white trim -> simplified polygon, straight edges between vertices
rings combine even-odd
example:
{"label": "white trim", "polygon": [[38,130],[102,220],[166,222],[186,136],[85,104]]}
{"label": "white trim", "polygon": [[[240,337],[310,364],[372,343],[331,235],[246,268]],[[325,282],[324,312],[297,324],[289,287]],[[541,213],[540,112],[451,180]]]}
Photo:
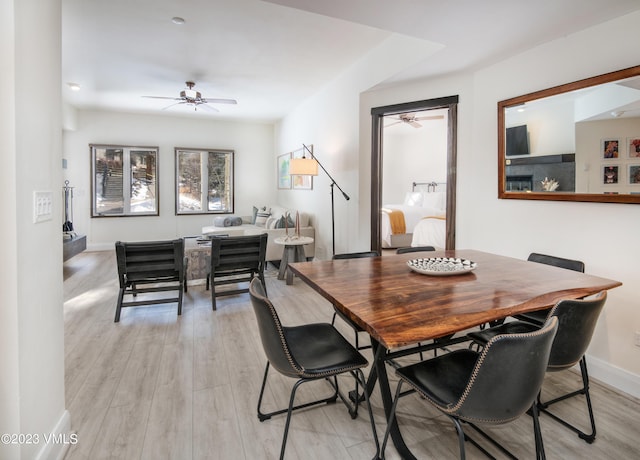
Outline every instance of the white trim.
{"label": "white trim", "polygon": [[[70,443],[47,443],[43,441],[44,445],[35,458],[37,460],[63,460],[70,446]],[[66,409],[51,433],[52,437],[62,437],[66,440],[70,440],[71,435],[70,414]]]}
{"label": "white trim", "polygon": [[587,355],[587,366],[590,377],[612,387],[616,390],[626,393],[632,397],[640,399],[640,376],[615,366],[601,359]]}
{"label": "white trim", "polygon": [[115,243],[99,243],[95,244],[87,244],[87,251],[102,251],[115,250]]}

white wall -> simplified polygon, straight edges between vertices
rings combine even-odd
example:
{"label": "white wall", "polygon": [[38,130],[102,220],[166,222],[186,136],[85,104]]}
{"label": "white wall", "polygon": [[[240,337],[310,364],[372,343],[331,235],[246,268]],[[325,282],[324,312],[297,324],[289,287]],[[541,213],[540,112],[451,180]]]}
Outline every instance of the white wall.
{"label": "white wall", "polygon": [[[422,127],[416,128],[405,123],[396,124],[385,128],[383,135],[383,165],[382,204],[403,204],[406,192],[411,192],[413,182],[431,182],[446,183],[447,177],[447,122],[448,110],[433,110],[425,115],[444,114],[442,119],[419,121]],[[426,191],[427,187],[417,187],[417,191]]]}
{"label": "white wall", "polygon": [[[88,249],[113,249],[113,243],[117,240],[142,240],[165,239],[182,236],[199,235],[203,226],[212,225],[214,216],[210,215],[184,216],[175,216],[175,147],[222,149],[234,150],[235,204],[234,215],[251,215],[253,204],[275,202],[276,177],[273,150],[273,125],[262,123],[245,123],[218,121],[204,119],[78,110],[75,117],[75,130],[65,130],[63,138],[64,154],[68,164],[63,176],[74,188],[74,231],[87,235]],[[159,182],[160,216],[115,218],[90,218],[91,200],[90,163],[89,147],[91,143],[105,144],[159,146]]]}
{"label": "white wall", "polygon": [[[61,169],[61,57],[60,53],[61,21],[61,0],[3,1],[0,10],[2,35],[0,80],[2,129],[1,142],[4,166],[0,172],[3,195],[2,205],[4,246],[3,250],[2,303],[0,318],[0,365],[2,369],[0,404],[0,432],[11,434],[39,433],[38,442],[12,445],[0,444],[0,459],[53,458],[62,452],[64,445],[45,444],[43,435],[53,433],[67,433],[70,427],[64,396],[64,339],[62,306]],[[53,200],[52,219],[37,224],[33,222],[33,191],[51,191]]]}
{"label": "white wall", "polygon": [[[314,144],[314,152],[319,160],[351,200],[346,200],[338,189],[334,188],[335,212],[335,239],[336,253],[364,250],[369,248],[369,169],[363,176],[359,156],[359,129],[363,119],[360,113],[359,94],[412,64],[416,63],[437,51],[440,47],[401,35],[393,35],[383,43],[355,63],[345,72],[286,116],[277,126],[275,143],[277,155],[298,149],[304,144]],[[331,257],[332,247],[330,180],[321,170],[314,180],[313,191],[287,190],[278,191],[278,203],[291,208],[305,210],[313,215],[316,229],[316,257],[322,259]],[[368,118],[365,123],[370,124]]]}

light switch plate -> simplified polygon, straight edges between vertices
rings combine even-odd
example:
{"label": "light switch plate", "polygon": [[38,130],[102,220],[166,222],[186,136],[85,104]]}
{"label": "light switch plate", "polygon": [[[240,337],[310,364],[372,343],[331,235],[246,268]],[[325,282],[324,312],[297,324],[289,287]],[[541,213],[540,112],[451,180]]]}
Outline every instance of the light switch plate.
{"label": "light switch plate", "polygon": [[33,194],[34,199],[33,206],[33,222],[36,223],[52,220],[52,210],[53,206],[52,191],[34,191]]}

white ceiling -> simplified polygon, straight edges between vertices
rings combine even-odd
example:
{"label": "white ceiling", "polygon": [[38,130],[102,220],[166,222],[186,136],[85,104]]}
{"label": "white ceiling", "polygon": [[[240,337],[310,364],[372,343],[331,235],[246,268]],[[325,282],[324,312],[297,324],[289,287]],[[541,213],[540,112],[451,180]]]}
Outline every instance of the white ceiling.
{"label": "white ceiling", "polygon": [[[80,0],[62,0],[62,75],[64,100],[75,107],[162,114],[265,121],[276,121],[341,73],[349,65],[396,32],[439,45],[444,48],[424,61],[379,84],[383,86],[417,78],[439,75],[486,65],[531,47],[640,9],[639,0],[419,0]],[[178,96],[187,80],[193,80],[204,98],[234,98],[238,105],[218,105],[219,114],[180,105],[163,111],[171,102],[141,96]],[[72,82],[81,85],[80,92],[72,92],[66,85]],[[171,19],[176,16],[184,18],[185,24],[175,25]]]}

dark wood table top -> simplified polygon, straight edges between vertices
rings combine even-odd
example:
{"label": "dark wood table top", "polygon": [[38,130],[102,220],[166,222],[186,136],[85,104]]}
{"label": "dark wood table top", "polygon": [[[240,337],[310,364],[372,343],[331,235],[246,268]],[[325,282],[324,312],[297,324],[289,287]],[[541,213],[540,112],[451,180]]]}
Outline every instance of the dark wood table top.
{"label": "dark wood table top", "polygon": [[[620,282],[569,270],[473,250],[456,250],[406,254],[367,258],[305,262],[290,264],[290,269],[386,348],[392,349],[455,333],[480,324],[521,313],[548,308],[562,299],[575,299],[620,286]],[[467,258],[479,264],[473,272],[451,276],[430,276],[414,272],[405,264],[410,259],[438,256]]]}

